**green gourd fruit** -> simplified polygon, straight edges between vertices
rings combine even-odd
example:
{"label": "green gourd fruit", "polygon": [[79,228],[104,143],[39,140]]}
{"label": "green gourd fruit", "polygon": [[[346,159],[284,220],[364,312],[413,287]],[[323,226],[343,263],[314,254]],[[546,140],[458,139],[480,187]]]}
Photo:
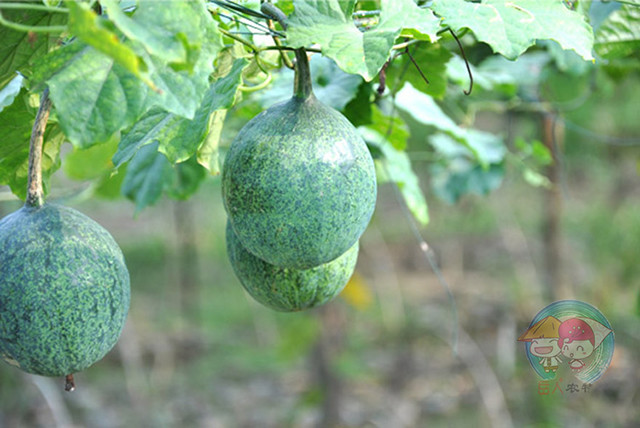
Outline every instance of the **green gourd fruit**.
{"label": "green gourd fruit", "polygon": [[234,271],[245,289],[256,301],[274,310],[286,312],[300,311],[321,305],[331,300],[341,292],[354,272],[358,254],[359,247],[357,242],[342,255],[330,262],[316,267],[305,269],[281,268],[268,263],[250,253],[243,247],[233,229],[228,221],[226,232],[227,251]]}
{"label": "green gourd fruit", "polygon": [[306,269],[332,261],[354,246],[370,221],[376,203],[376,179],[373,161],[365,143],[354,127],[342,114],[318,101],[312,92],[307,55],[303,50],[296,50],[297,61],[293,97],[288,101],[272,106],[249,121],[240,131],[232,143],[224,161],[222,176],[222,189],[224,204],[233,228],[243,246],[251,253],[270,264],[285,268]]}
{"label": "green gourd fruit", "polygon": [[129,307],[130,297],[129,275],[120,249],[110,234],[100,225],[80,212],[67,207],[45,203],[41,205],[27,205],[0,220],[0,358],[26,372],[46,376],[64,376],[83,370],[102,358],[115,344],[122,330]]}

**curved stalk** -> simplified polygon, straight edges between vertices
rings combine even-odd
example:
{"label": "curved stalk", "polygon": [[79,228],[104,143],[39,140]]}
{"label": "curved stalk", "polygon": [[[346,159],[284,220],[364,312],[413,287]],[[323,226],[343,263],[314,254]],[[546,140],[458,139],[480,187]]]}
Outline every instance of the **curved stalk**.
{"label": "curved stalk", "polygon": [[294,97],[305,99],[309,98],[313,93],[311,76],[308,58],[304,48],[300,48],[295,50],[296,63],[295,66],[294,89]]}
{"label": "curved stalk", "polygon": [[28,169],[28,182],[27,189],[26,206],[33,207],[39,207],[43,205],[44,201],[44,196],[42,178],[42,154],[44,134],[51,107],[51,101],[49,97],[49,91],[47,87],[43,93],[32,131],[30,141]]}

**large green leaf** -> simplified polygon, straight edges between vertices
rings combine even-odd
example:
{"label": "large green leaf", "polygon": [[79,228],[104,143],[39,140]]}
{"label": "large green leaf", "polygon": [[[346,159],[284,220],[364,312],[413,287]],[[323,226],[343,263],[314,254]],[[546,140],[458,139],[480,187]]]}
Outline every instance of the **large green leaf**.
{"label": "large green leaf", "polygon": [[374,148],[374,155],[376,166],[376,170],[379,183],[388,182],[392,182],[396,183],[408,208],[418,222],[425,226],[429,220],[427,204],[419,184],[419,179],[413,171],[409,157],[405,152],[396,149],[383,135],[368,127],[359,127],[358,130],[368,144]]}
{"label": "large green leaf", "polygon": [[[50,49],[56,45],[58,36],[54,34],[38,34],[19,31],[0,25],[0,89],[15,76],[16,70],[28,76],[30,66],[34,60],[48,53]],[[2,9],[2,15],[6,20],[24,25],[35,26],[56,26],[64,24],[67,19],[67,14],[33,10],[26,10]]]}
{"label": "large green leaf", "polygon": [[324,55],[334,59],[340,68],[349,73],[362,75],[366,80],[372,80],[389,57],[393,44],[404,28],[407,34],[432,41],[436,40],[439,21],[430,10],[419,8],[413,0],[381,0],[379,23],[374,28],[361,32],[354,23],[351,15],[355,1],[325,0],[296,0],[294,13],[289,17],[289,27],[287,31],[287,41],[290,46],[302,47],[315,43],[320,44]]}
{"label": "large green leaf", "polygon": [[[28,166],[29,145],[32,128],[36,113],[36,109],[29,104],[26,90],[22,89],[21,93],[16,97],[13,103],[0,112],[0,129],[2,129],[2,144],[0,144],[0,184],[9,185],[13,193],[22,199],[26,197]],[[58,126],[54,123],[49,123],[45,131],[42,160],[42,171],[44,191],[48,194],[49,178],[60,166],[59,151],[64,138]]]}
{"label": "large green leaf", "polygon": [[154,142],[159,142],[159,151],[163,153],[171,163],[178,163],[191,158],[202,144],[209,130],[209,119],[213,112],[217,110],[230,108],[235,101],[236,92],[241,80],[242,71],[247,64],[246,59],[236,59],[228,75],[211,84],[201,104],[192,120],[171,113],[159,108],[155,108],[147,112],[122,138],[118,150],[113,159],[114,164],[118,167],[131,159],[140,148]]}
{"label": "large green leaf", "polygon": [[[53,53],[51,62],[42,68],[54,67],[57,59],[66,56],[66,49],[73,55],[60,68],[51,70],[52,74],[49,78],[43,71],[38,70],[37,76],[44,75],[50,90],[50,95],[63,131],[75,146],[84,148],[107,141],[114,133],[134,122],[144,110],[147,103],[149,88],[136,77],[109,57],[88,46],[73,43],[67,47]],[[49,57],[44,57],[44,62]]]}
{"label": "large green leaf", "polygon": [[133,50],[130,45],[124,44],[118,35],[104,26],[104,19],[100,18],[90,7],[87,3],[66,0],[65,3],[69,9],[69,31],[76,37],[114,60],[116,64],[121,66],[153,87],[146,72],[148,67],[137,54]]}
{"label": "large green leaf", "polygon": [[599,27],[596,33],[595,44],[595,50],[601,56],[608,59],[624,57],[637,52],[640,50],[640,2],[636,5],[625,4],[618,10],[612,13]]}
{"label": "large green leaf", "polygon": [[559,43],[563,49],[571,49],[587,60],[592,60],[593,31],[582,14],[569,10],[561,0],[485,0],[481,2],[468,2],[464,0],[435,0],[432,7],[437,14],[444,18],[444,23],[455,31],[467,28],[471,30],[479,40],[488,44],[494,51],[510,59],[516,59],[539,39],[550,39]]}
{"label": "large green leaf", "polygon": [[156,0],[139,0],[135,12],[131,17],[123,12],[115,0],[101,0],[100,3],[107,8],[109,18],[129,40],[140,43],[150,55],[172,64],[174,68],[181,68],[192,69],[202,45],[208,42],[206,28],[210,21],[210,17],[202,1],[164,0],[160,8]]}
{"label": "large green leaf", "polygon": [[213,68],[213,59],[220,48],[215,27],[211,27],[212,42],[204,46],[192,74],[186,70],[176,70],[143,52],[139,52],[151,67],[150,77],[161,93],[151,91],[148,86],[108,56],[76,41],[41,59],[37,64],[34,74],[37,83],[45,80],[50,87],[51,95],[62,129],[72,143],[80,148],[107,141],[114,133],[131,125],[150,107],[161,106],[164,110],[179,116],[193,118],[209,85],[208,78]]}

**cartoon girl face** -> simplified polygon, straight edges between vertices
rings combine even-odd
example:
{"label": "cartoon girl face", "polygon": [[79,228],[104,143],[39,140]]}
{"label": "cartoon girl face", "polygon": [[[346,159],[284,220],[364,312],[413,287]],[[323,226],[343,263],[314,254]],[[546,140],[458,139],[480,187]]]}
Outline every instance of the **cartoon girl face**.
{"label": "cartoon girl face", "polygon": [[565,343],[562,348],[562,354],[568,358],[577,359],[583,359],[587,357],[593,353],[594,347],[592,343],[588,340],[575,340],[569,343]]}
{"label": "cartoon girl face", "polygon": [[561,351],[558,344],[558,338],[539,338],[531,341],[531,345],[529,349],[529,352],[534,355],[540,357],[552,357],[559,354]]}
{"label": "cartoon girl face", "polygon": [[561,323],[559,327],[559,334],[560,338],[559,343],[563,355],[574,360],[578,360],[583,359],[592,354],[595,348],[595,338],[594,333],[590,326],[583,320],[576,318],[571,318]]}

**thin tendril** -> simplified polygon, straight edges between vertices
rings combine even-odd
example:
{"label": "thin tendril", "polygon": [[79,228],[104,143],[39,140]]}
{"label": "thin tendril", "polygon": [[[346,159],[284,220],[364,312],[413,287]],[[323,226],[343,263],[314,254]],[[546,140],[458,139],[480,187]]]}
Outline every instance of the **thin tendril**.
{"label": "thin tendril", "polygon": [[452,35],[458,45],[459,48],[464,61],[470,80],[470,82],[468,90],[463,90],[464,94],[469,96],[473,88],[473,75],[471,71],[469,63],[466,57],[466,55],[462,45],[459,39],[450,27],[448,30]]}
{"label": "thin tendril", "polygon": [[420,67],[415,60],[409,50],[408,45],[405,52],[409,57],[411,61],[427,85],[431,84],[430,83],[428,79],[422,71]]}

